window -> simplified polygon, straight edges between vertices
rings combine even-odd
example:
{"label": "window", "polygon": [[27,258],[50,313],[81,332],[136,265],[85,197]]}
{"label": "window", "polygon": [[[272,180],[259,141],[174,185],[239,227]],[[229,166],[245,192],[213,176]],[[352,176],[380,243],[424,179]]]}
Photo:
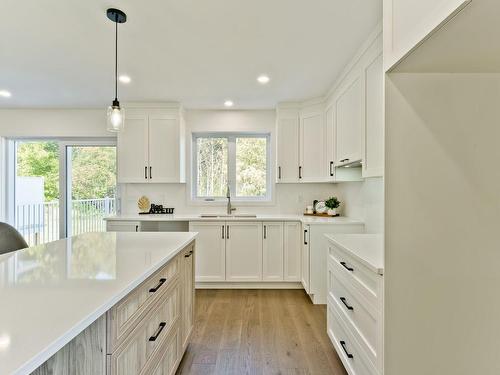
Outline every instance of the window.
{"label": "window", "polygon": [[248,134],[226,133],[224,134],[193,134],[193,158],[194,162],[193,179],[193,196],[194,200],[210,201],[225,200],[228,185],[230,187],[231,197],[236,201],[269,201],[271,196],[270,185],[269,150],[269,134]]}

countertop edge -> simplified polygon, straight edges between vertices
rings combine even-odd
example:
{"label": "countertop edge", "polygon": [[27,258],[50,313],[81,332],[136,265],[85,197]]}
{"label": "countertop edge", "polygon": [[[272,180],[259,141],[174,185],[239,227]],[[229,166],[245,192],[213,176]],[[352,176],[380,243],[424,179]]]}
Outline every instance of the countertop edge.
{"label": "countertop edge", "polygon": [[347,247],[337,240],[333,234],[325,234],[325,236],[329,241],[334,243],[336,246],[349,255],[353,257],[358,261],[367,267],[372,271],[377,274],[381,276],[383,276],[384,272],[384,268],[383,267],[381,268],[374,265],[370,262],[365,259],[358,254]]}
{"label": "countertop edge", "polygon": [[190,232],[194,235],[190,239],[185,241],[173,252],[159,262],[155,264],[132,282],[125,288],[89,315],[85,317],[79,322],[67,333],[53,342],[23,365],[12,373],[14,375],[22,375],[31,373],[44,363],[93,323],[104,314],[118,302],[160,268],[174,258],[183,249],[197,238],[198,232]]}

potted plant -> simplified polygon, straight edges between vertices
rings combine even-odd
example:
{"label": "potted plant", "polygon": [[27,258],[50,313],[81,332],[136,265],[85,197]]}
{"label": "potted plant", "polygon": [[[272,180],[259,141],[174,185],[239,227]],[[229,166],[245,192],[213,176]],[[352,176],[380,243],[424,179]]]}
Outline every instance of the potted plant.
{"label": "potted plant", "polygon": [[328,209],[328,215],[335,216],[337,215],[337,210],[339,207],[341,203],[337,198],[338,197],[330,197],[329,199],[325,201],[325,205]]}

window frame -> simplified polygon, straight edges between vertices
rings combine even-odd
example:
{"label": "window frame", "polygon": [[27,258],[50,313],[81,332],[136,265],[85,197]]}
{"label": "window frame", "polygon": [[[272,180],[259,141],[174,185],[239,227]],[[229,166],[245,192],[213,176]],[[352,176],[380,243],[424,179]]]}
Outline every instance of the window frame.
{"label": "window frame", "polygon": [[[191,201],[201,203],[219,203],[228,201],[225,196],[221,197],[197,196],[198,178],[197,169],[198,163],[197,156],[198,152],[197,145],[197,139],[202,138],[226,138],[228,146],[227,154],[228,156],[228,171],[227,175],[231,193],[231,199],[233,202],[252,203],[267,203],[272,202],[273,193],[272,188],[271,153],[271,134],[258,132],[192,132],[191,154],[192,162],[191,185]],[[236,196],[236,138],[264,138],[266,141],[266,195],[259,197],[255,196],[251,197]]]}

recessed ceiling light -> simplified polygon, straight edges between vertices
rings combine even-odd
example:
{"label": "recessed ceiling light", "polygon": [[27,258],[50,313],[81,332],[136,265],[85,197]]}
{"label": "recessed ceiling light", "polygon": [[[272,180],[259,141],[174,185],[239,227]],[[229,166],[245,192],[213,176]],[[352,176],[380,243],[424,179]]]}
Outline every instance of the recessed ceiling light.
{"label": "recessed ceiling light", "polygon": [[227,100],[224,102],[224,106],[227,107],[232,107],[234,105],[233,101],[229,100]]}
{"label": "recessed ceiling light", "polygon": [[257,81],[261,84],[265,84],[269,83],[270,79],[270,77],[266,75],[262,74],[264,75],[261,75],[257,77]]}
{"label": "recessed ceiling light", "polygon": [[5,90],[0,90],[0,97],[8,98],[12,96],[12,95],[9,91]]}
{"label": "recessed ceiling light", "polygon": [[120,75],[119,77],[119,81],[122,83],[127,84],[131,82],[131,78],[127,75]]}

